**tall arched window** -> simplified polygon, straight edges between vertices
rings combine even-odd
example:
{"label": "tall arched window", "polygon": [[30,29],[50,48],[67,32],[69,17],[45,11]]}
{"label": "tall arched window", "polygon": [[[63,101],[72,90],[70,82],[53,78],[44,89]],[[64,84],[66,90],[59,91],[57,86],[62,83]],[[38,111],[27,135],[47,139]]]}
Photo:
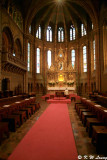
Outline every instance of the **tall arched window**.
{"label": "tall arched window", "polygon": [[59,27],[58,30],[58,42],[64,42],[64,29],[61,27]]}
{"label": "tall arched window", "polygon": [[83,23],[82,25],[81,23],[81,36],[87,35],[86,34],[86,30]]}
{"label": "tall arched window", "polygon": [[36,73],[40,73],[40,48],[37,48],[36,53]]}
{"label": "tall arched window", "polygon": [[75,29],[73,25],[71,25],[70,30],[70,41],[75,40]]}
{"label": "tall arched window", "polygon": [[41,27],[40,24],[36,33],[36,38],[41,39]]}
{"label": "tall arched window", "polygon": [[28,56],[27,61],[28,59],[27,64],[27,70],[30,71],[30,55],[31,47],[29,42],[28,44]]}
{"label": "tall arched window", "polygon": [[83,49],[83,72],[87,72],[87,55],[86,46],[84,46]]}
{"label": "tall arched window", "polygon": [[96,60],[95,47],[95,39],[93,42],[93,53],[94,65],[94,70],[96,70]]}
{"label": "tall arched window", "polygon": [[46,35],[47,41],[52,42],[52,28],[49,26],[48,25]]}
{"label": "tall arched window", "polygon": [[48,68],[50,68],[51,64],[51,50],[48,50],[47,53],[47,58]]}
{"label": "tall arched window", "polygon": [[74,69],[75,63],[75,50],[72,50],[71,53],[71,60],[72,66]]}

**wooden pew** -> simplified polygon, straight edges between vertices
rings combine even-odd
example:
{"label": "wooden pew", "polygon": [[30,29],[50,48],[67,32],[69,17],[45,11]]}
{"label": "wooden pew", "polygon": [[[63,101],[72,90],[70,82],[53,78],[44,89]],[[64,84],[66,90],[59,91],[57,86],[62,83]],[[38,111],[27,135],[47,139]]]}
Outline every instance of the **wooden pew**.
{"label": "wooden pew", "polygon": [[0,145],[1,143],[4,138],[4,133],[7,137],[8,139],[9,136],[9,129],[8,124],[9,126],[8,122],[2,122],[2,113],[4,112],[2,108],[0,106]]}
{"label": "wooden pew", "polygon": [[93,141],[91,142],[96,144],[96,149],[97,153],[101,153],[107,156],[107,126],[93,126],[92,128],[93,128],[92,140]]}

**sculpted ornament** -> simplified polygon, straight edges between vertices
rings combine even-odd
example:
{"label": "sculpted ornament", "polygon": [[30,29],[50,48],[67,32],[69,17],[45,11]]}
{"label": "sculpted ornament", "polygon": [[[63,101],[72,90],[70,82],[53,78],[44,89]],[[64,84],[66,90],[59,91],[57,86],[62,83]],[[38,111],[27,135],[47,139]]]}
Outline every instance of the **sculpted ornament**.
{"label": "sculpted ornament", "polygon": [[48,67],[47,74],[47,78],[48,84],[47,82],[47,87],[53,87],[55,90],[55,87],[59,87],[57,86],[64,87],[68,87],[75,88],[75,80],[76,82],[75,76],[76,72],[75,74],[75,69],[74,67],[76,66],[72,67],[71,61],[68,66],[68,63],[67,54],[65,50],[64,52],[62,48],[60,48],[58,51],[56,49],[55,56],[54,66],[53,63],[49,69]]}
{"label": "sculpted ornament", "polygon": [[55,69],[53,64],[52,64],[49,70],[50,71],[54,72]]}

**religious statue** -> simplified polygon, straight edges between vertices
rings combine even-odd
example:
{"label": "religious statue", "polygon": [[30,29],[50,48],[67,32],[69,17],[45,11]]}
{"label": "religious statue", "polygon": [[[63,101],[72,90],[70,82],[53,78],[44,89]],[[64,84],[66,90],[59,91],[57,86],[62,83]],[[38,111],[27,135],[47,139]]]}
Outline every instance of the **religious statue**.
{"label": "religious statue", "polygon": [[60,62],[59,65],[59,70],[63,70],[63,62]]}

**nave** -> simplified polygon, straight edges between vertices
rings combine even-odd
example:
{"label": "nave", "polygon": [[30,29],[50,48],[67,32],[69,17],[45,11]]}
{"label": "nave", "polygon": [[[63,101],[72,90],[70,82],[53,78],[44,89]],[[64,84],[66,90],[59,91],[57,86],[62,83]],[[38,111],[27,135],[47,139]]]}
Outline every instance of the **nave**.
{"label": "nave", "polygon": [[[72,127],[75,140],[77,150],[78,154],[84,157],[85,155],[89,156],[92,155],[96,157],[99,155],[96,153],[96,149],[94,145],[91,142],[91,138],[89,138],[88,133],[87,134],[86,129],[81,122],[74,107],[74,102],[70,103],[72,104],[68,104],[68,108],[70,119],[70,120]],[[48,106],[47,102],[43,101],[39,99],[38,100],[40,103],[41,108],[33,115],[19,128],[18,128],[16,132],[11,132],[10,134],[10,138],[7,139],[3,141],[2,145],[0,147],[0,159],[2,160],[6,160],[13,151],[14,149],[18,144],[31,128],[43,113],[46,109]],[[101,156],[103,156],[102,154]]]}

